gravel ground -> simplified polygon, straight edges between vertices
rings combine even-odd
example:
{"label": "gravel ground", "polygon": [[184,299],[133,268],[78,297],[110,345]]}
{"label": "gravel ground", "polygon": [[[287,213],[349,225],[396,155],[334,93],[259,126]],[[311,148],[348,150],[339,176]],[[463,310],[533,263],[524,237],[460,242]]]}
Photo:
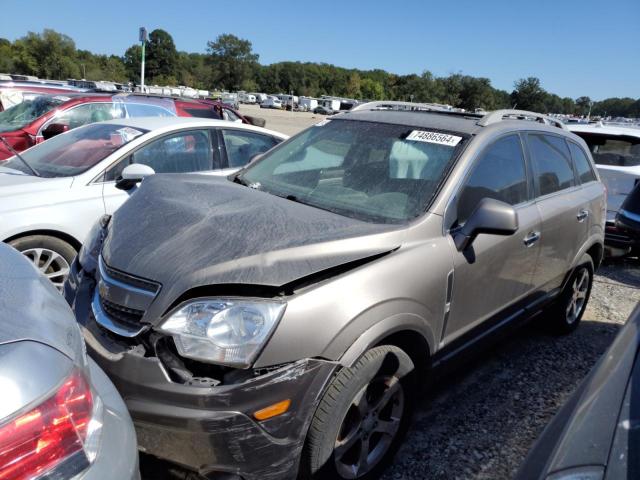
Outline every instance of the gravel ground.
{"label": "gravel ground", "polygon": [[422,398],[410,434],[383,480],[454,479],[509,479],[514,475],[533,443],[553,416],[576,388],[611,342],[640,298],[640,260],[626,260],[605,263],[596,276],[591,297],[581,325],[574,333],[563,337],[555,337],[545,334],[533,324],[522,329],[447,379]]}

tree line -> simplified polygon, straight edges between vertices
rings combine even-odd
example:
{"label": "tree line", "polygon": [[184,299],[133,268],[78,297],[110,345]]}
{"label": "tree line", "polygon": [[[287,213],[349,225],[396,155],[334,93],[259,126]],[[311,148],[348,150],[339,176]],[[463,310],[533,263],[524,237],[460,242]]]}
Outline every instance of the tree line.
{"label": "tree line", "polygon": [[[538,78],[532,77],[517,80],[511,93],[494,87],[489,79],[456,73],[445,77],[437,77],[427,70],[420,74],[398,75],[381,69],[369,70],[350,69],[323,63],[286,61],[263,66],[249,41],[230,34],[222,34],[207,43],[206,53],[193,53],[178,51],[170,34],[161,29],[151,31],[146,46],[146,84],[184,85],[207,90],[240,90],[272,93],[283,92],[315,97],[330,95],[360,99],[377,100],[381,99],[441,103],[471,110],[478,108],[489,110],[512,107],[541,112],[579,115],[640,117],[640,99],[626,98],[611,98],[594,102],[586,95],[576,98],[562,97],[546,91]],[[138,83],[140,79],[141,46],[137,43],[128,48],[122,56],[97,54],[76,48],[75,43],[69,36],[46,28],[42,33],[31,32],[13,42],[0,37],[0,72],[35,75],[41,78],[103,80]]]}

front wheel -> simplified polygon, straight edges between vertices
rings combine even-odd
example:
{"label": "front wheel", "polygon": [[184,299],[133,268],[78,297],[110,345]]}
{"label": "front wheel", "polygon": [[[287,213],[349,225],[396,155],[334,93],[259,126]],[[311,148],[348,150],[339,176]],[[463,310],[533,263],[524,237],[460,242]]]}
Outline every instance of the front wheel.
{"label": "front wheel", "polygon": [[64,283],[70,271],[70,267],[77,253],[73,246],[66,242],[58,238],[44,235],[34,235],[20,238],[10,241],[9,244],[24,255],[41,271],[43,275],[49,279],[60,292],[62,292]]}
{"label": "front wheel", "polygon": [[327,388],[312,419],[301,465],[301,477],[308,479],[376,479],[390,462],[406,431],[412,410],[415,379],[413,362],[405,352],[394,346],[380,346],[367,351],[353,367],[342,369]]}

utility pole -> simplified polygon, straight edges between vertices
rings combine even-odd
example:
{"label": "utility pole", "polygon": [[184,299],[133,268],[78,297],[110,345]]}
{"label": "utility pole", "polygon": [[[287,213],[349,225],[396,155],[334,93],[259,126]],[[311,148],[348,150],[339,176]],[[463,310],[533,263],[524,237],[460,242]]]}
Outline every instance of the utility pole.
{"label": "utility pole", "polygon": [[140,27],[139,32],[139,40],[141,43],[141,81],[140,86],[141,84],[141,90],[144,91],[145,79],[145,46],[147,39],[147,32],[145,27]]}

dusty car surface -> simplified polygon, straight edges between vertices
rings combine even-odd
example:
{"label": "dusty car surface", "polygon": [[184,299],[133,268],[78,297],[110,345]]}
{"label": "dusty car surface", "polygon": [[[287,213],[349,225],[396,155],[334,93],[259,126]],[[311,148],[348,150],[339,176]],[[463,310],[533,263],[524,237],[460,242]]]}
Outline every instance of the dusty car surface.
{"label": "dusty car surface", "polygon": [[135,432],[127,409],[112,383],[94,361],[87,357],[81,333],[68,306],[50,283],[18,252],[7,245],[0,244],[0,367],[0,478],[9,480],[44,479],[70,480],[139,479],[137,446]]}
{"label": "dusty car surface", "polygon": [[565,334],[578,326],[589,296],[594,271],[603,256],[605,193],[584,142],[550,120],[531,112],[499,111],[484,116],[452,113],[427,105],[382,102],[364,105],[313,126],[275,148],[237,174],[226,178],[154,176],[144,180],[138,190],[116,213],[97,224],[73,266],[64,290],[85,335],[90,354],[108,373],[129,405],[142,449],[210,477],[225,474],[244,479],[291,478],[376,479],[394,455],[408,424],[415,393],[425,371],[452,359],[504,327],[517,324],[546,309],[549,326]]}
{"label": "dusty car surface", "polygon": [[516,478],[520,480],[572,480],[576,479],[597,480],[612,480],[640,478],[639,448],[636,427],[640,421],[640,397],[638,391],[640,380],[640,366],[637,355],[640,344],[640,306],[637,306],[609,349],[544,431],[522,465]]}

